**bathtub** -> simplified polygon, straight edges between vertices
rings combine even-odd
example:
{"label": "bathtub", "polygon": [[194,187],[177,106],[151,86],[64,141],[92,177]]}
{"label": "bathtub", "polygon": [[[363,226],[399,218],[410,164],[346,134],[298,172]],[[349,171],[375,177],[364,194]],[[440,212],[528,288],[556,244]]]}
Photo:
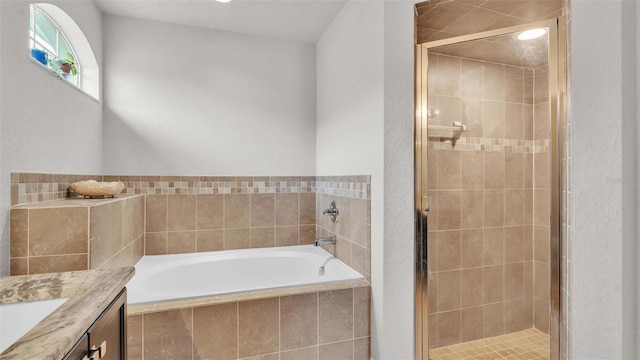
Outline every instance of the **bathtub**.
{"label": "bathtub", "polygon": [[133,305],[163,302],[181,299],[191,299],[219,295],[241,293],[269,289],[290,288],[311,285],[364,280],[363,276],[323,249],[312,245],[293,246],[181,254],[144,256],[135,266],[137,272],[127,285],[128,293],[128,304]]}

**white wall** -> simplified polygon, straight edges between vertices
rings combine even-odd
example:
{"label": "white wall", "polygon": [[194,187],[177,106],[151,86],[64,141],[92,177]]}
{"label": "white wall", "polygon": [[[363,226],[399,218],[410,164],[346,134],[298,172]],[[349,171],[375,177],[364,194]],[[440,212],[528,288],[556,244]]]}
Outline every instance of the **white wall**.
{"label": "white wall", "polygon": [[375,2],[349,1],[317,42],[317,175],[370,174],[372,183],[371,233],[372,251],[372,357],[376,359],[413,359],[413,124],[413,3],[407,1]]}
{"label": "white wall", "polygon": [[104,21],[105,80],[104,85],[105,110],[104,117],[104,169],[106,173],[172,175],[307,175],[315,173],[315,49],[313,45],[158,22],[107,15]]}
{"label": "white wall", "polygon": [[[630,19],[624,13],[635,13],[624,0],[611,1],[573,1],[572,6],[572,56],[573,182],[573,293],[572,322],[573,336],[572,350],[574,359],[634,359],[635,298],[634,259],[636,237],[634,228],[635,214],[636,161],[635,156],[635,85],[626,80],[635,78],[635,19]],[[592,26],[596,22],[604,26]]]}
{"label": "white wall", "polygon": [[[3,70],[0,91],[1,104],[0,113],[0,274],[7,275],[9,270],[9,241],[10,171],[68,173],[97,173],[101,172],[102,130],[102,111],[101,104],[55,76],[46,69],[31,60],[28,44],[29,14],[29,1],[0,1],[0,66]],[[102,58],[102,16],[93,2],[67,1],[50,1],[64,10],[76,21],[89,41],[100,65]]]}

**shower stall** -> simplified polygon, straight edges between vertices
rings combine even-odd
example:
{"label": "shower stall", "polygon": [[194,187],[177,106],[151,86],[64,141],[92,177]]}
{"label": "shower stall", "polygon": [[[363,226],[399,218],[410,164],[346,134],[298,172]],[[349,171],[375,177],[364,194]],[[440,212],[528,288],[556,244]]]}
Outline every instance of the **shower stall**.
{"label": "shower stall", "polygon": [[559,353],[561,216],[562,192],[563,97],[565,88],[563,27],[556,19],[418,44],[416,48],[415,199],[416,211],[416,354],[418,359],[493,359],[498,358],[557,359]]}

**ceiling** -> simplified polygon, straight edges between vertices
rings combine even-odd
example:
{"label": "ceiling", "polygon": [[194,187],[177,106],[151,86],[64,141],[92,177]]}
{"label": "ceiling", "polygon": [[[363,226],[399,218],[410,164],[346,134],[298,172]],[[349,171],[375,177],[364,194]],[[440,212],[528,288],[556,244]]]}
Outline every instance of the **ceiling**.
{"label": "ceiling", "polygon": [[[562,16],[562,0],[432,0],[416,4],[417,16],[417,42],[421,43],[474,33],[530,23]],[[513,34],[437,47],[430,50],[438,53],[506,64],[534,68],[547,64],[547,35],[534,40],[522,41],[517,39],[517,34]]]}
{"label": "ceiling", "polygon": [[194,26],[301,42],[315,43],[345,4],[346,0],[234,0],[228,3],[220,3],[213,0],[95,0],[102,12],[109,14]]}

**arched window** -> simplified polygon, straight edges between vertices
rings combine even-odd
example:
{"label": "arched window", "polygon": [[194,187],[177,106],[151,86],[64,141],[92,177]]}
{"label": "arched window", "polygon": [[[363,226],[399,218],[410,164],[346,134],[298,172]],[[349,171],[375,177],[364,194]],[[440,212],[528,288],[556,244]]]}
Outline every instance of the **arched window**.
{"label": "arched window", "polygon": [[63,10],[55,5],[47,3],[36,3],[30,5],[30,36],[29,40],[32,58],[52,71],[96,100],[100,100],[100,71],[97,60],[86,37],[76,22]]}
{"label": "arched window", "polygon": [[81,66],[73,49],[67,38],[55,21],[39,8],[31,4],[30,9],[30,46],[32,50],[32,57],[47,66],[61,77],[67,80],[76,86],[81,88]]}

